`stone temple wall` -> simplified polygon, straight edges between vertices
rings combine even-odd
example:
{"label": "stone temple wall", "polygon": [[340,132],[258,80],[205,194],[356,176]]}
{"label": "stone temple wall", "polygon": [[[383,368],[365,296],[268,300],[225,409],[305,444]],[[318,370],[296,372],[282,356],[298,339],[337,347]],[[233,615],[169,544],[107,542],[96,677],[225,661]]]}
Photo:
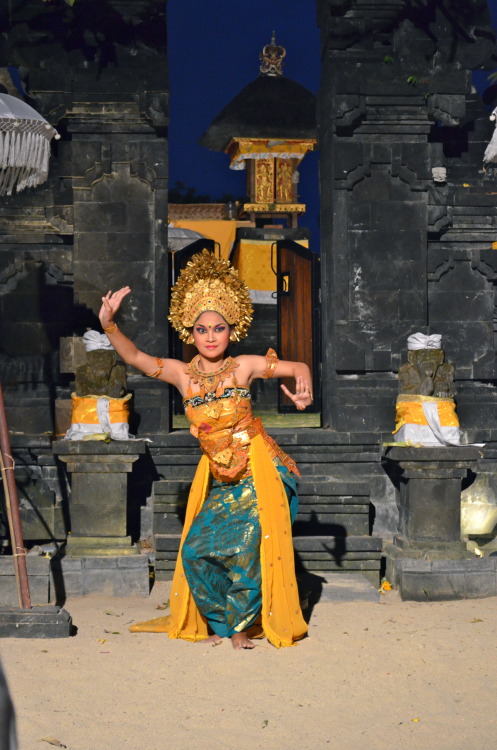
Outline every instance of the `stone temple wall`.
{"label": "stone temple wall", "polygon": [[[43,3],[38,0],[13,0],[0,13],[2,33],[0,44],[1,81],[8,93],[17,93],[6,69],[14,65],[26,85],[28,101],[56,127],[62,138],[53,142],[48,181],[40,187],[0,199],[0,378],[4,391],[9,429],[17,460],[27,539],[63,535],[63,509],[68,489],[51,453],[50,438],[68,425],[56,422],[56,413],[66,415],[69,410],[55,408],[69,401],[73,375],[59,364],[60,337],[81,336],[89,326],[100,330],[97,315],[103,293],[129,283],[133,290],[133,299],[120,316],[121,327],[144,349],[160,353],[168,351],[167,328],[163,323],[167,314],[167,150],[168,92],[166,42],[166,4],[147,0],[82,0],[71,7],[65,3]],[[139,422],[141,435],[169,430],[169,395],[142,375],[131,375],[127,383],[134,396],[134,427]],[[43,522],[30,505],[33,498],[37,508],[43,507]]]}
{"label": "stone temple wall", "polygon": [[[380,432],[393,429],[397,369],[405,359],[406,339],[413,332],[441,333],[447,358],[455,364],[460,421],[470,440],[496,440],[497,408],[495,341],[495,251],[492,244],[497,240],[496,176],[493,169],[482,170],[483,153],[493,130],[487,111],[471,87],[471,70],[482,67],[495,68],[495,40],[485,3],[412,3],[407,0],[318,0],[318,21],[321,29],[323,72],[319,109],[323,288],[323,385],[324,423],[335,430]],[[445,179],[432,170],[445,167]]]}
{"label": "stone temple wall", "polygon": [[[398,368],[405,357],[406,337],[416,331],[442,334],[447,358],[455,364],[459,418],[469,440],[495,443],[497,418],[496,361],[494,353],[497,219],[494,170],[482,170],[482,155],[493,130],[484,106],[471,89],[471,71],[480,67],[496,68],[495,40],[485,3],[415,0],[317,0],[323,63],[319,109],[322,275],[322,394],[324,430],[309,436],[304,429],[291,436],[296,446],[321,441],[348,481],[359,474],[369,488],[376,515],[374,534],[394,534],[397,520],[395,488],[379,466],[379,448],[393,428]],[[59,131],[62,139],[54,144],[48,181],[41,188],[0,199],[0,366],[28,539],[63,538],[67,528],[68,484],[50,449],[58,409],[70,396],[72,373],[59,365],[60,340],[96,327],[100,298],[107,289],[130,283],[135,294],[121,315],[121,327],[147,352],[167,353],[167,142],[168,113],[165,4],[147,0],[77,0],[74,7],[37,0],[12,0],[0,13],[0,68],[18,66],[34,105]],[[168,441],[187,441],[187,436],[168,436],[170,417],[168,390],[140,375],[130,375],[128,385],[134,396],[133,430],[142,437],[159,435],[134,480],[137,504],[144,504]],[[441,180],[433,168],[445,168],[447,177]]]}

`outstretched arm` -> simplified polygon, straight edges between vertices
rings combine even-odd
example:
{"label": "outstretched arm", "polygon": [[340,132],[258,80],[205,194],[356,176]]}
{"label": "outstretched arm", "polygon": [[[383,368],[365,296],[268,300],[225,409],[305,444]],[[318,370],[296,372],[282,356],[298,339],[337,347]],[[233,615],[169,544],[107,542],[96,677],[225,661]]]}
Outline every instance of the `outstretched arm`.
{"label": "outstretched arm", "polygon": [[[177,360],[166,359],[160,360],[139,350],[133,342],[122,333],[114,321],[114,317],[120,307],[123,300],[131,291],[130,287],[126,286],[114,292],[109,291],[102,299],[102,305],[99,313],[99,317],[102,327],[114,348],[124,361],[148,375],[152,375],[167,382],[179,387],[182,371],[182,363]],[[160,368],[160,362],[164,364]]]}
{"label": "outstretched arm", "polygon": [[303,410],[313,402],[312,385],[312,378],[309,367],[305,363],[282,360],[277,360],[274,367],[268,374],[268,361],[266,357],[251,355],[242,355],[236,358],[240,365],[237,375],[240,380],[244,379],[249,385],[255,378],[273,377],[277,378],[290,377],[295,378],[295,393],[291,393],[287,387],[282,384],[281,388],[284,393],[295,405],[298,410]]}

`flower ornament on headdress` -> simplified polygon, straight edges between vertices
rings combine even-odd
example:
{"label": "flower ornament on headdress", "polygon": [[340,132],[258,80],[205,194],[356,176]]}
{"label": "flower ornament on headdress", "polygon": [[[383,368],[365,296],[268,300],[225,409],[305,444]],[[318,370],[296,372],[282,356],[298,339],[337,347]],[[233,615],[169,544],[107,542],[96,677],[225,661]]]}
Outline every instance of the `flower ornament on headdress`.
{"label": "flower ornament on headdress", "polygon": [[252,320],[253,310],[249,292],[245,284],[239,279],[237,271],[232,267],[229,261],[216,258],[205,248],[201,253],[194,255],[181,272],[172,290],[169,320],[184,342],[193,343],[191,329],[202,312],[211,311],[218,312],[233,329],[230,339],[238,342],[246,336]]}

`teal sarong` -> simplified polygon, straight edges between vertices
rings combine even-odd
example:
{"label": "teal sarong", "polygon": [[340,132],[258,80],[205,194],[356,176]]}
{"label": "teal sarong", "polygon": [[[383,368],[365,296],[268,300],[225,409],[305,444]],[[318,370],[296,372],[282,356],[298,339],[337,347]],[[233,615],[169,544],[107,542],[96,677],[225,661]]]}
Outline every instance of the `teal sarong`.
{"label": "teal sarong", "polygon": [[[257,619],[262,606],[260,552],[261,534],[253,476],[236,482],[229,483],[214,480],[211,490],[190,529],[182,548],[182,561],[185,575],[192,595],[199,611],[206,619],[212,631],[221,637],[229,637],[250,627]],[[297,513],[298,500],[295,476],[277,459],[273,459],[283,482],[289,503],[292,523]]]}

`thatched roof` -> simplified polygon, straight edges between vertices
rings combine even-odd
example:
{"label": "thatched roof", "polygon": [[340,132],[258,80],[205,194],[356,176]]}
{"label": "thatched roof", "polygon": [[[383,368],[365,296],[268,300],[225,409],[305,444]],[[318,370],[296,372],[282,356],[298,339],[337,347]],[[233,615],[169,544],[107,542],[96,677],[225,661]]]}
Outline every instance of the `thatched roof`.
{"label": "thatched roof", "polygon": [[214,151],[223,151],[232,138],[262,138],[307,139],[316,138],[316,100],[314,95],[298,83],[284,77],[261,75],[242,90],[217,116],[199,140],[200,145]]}

